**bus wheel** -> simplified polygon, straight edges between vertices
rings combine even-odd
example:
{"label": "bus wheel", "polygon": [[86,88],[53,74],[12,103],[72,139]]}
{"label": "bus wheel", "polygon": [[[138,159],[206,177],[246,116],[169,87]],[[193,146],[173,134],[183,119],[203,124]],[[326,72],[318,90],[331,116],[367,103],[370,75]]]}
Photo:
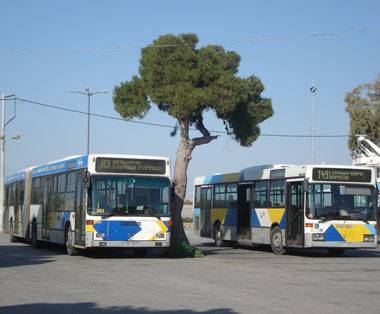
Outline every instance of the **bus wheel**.
{"label": "bus wheel", "polygon": [[146,257],[148,252],[148,249],[146,248],[138,248],[134,249],[134,255],[137,257]]}
{"label": "bus wheel", "polygon": [[283,245],[282,237],[282,233],[281,229],[277,226],[273,228],[270,233],[270,240],[271,248],[274,254],[278,255],[282,255],[286,253],[286,250]]}
{"label": "bus wheel", "polygon": [[65,235],[65,239],[66,253],[71,256],[78,255],[78,251],[74,246],[74,242],[73,231],[72,231],[70,226],[69,225],[66,229]]}
{"label": "bus wheel", "polygon": [[327,251],[330,256],[338,257],[343,255],[345,251],[345,248],[327,248]]}
{"label": "bus wheel", "polygon": [[31,239],[31,243],[34,248],[39,248],[40,246],[40,242],[38,241],[37,234],[37,225],[36,221],[33,221],[32,226],[32,232]]}
{"label": "bus wheel", "polygon": [[214,237],[215,245],[216,247],[220,247],[224,245],[224,243],[222,233],[222,229],[220,223],[216,223],[214,226]]}
{"label": "bus wheel", "polygon": [[9,227],[9,239],[11,243],[13,243],[17,242],[17,238],[14,235],[14,225],[13,220],[10,220]]}

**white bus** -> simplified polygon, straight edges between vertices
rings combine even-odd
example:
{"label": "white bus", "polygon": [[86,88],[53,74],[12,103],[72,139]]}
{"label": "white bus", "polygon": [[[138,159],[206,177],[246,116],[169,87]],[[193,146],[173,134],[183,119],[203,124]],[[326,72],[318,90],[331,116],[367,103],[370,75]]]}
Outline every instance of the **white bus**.
{"label": "white bus", "polygon": [[214,238],[215,244],[219,246],[229,241],[247,245],[262,244],[270,245],[275,254],[284,254],[288,248],[326,248],[330,254],[339,255],[349,248],[377,248],[376,221],[376,176],[374,170],[369,167],[313,165],[300,166],[286,165],[266,165],[247,168],[238,173],[220,174],[196,178],[194,192],[194,232],[201,236]]}
{"label": "white bus", "polygon": [[149,247],[169,247],[171,223],[169,206],[171,188],[169,159],[161,157],[135,156],[131,155],[91,154],[82,156],[75,156],[28,169],[7,178],[5,188],[5,202],[6,218],[8,216],[10,240],[24,239],[31,242],[36,248],[43,242],[64,244],[69,255],[77,254],[78,250],[93,247],[133,247],[137,255],[145,255]]}

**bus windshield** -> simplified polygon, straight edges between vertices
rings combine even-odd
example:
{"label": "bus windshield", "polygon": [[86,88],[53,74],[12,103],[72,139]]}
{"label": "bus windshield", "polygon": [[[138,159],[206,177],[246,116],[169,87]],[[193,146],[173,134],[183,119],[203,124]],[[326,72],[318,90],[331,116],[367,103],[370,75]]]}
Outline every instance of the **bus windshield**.
{"label": "bus windshield", "polygon": [[306,212],[306,216],[310,219],[333,220],[331,219],[350,220],[361,220],[366,221],[371,220],[375,220],[375,195],[372,187],[346,184],[326,184],[310,184],[308,188],[308,203]]}
{"label": "bus windshield", "polygon": [[92,208],[89,210],[91,215],[98,215],[102,216],[117,215],[150,216],[169,216],[169,204],[170,182],[168,178],[162,178],[123,176],[92,176],[91,181]]}

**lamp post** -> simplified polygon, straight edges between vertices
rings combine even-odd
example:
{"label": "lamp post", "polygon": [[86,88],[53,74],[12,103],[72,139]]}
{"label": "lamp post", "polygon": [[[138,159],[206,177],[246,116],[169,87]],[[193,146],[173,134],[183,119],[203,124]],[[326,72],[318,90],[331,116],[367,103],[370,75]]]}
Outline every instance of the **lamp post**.
{"label": "lamp post", "polygon": [[[12,121],[16,118],[16,99],[15,95],[6,95],[2,94],[2,106],[1,110],[0,133],[0,233],[4,231],[4,188],[5,166],[5,140],[6,142],[5,133],[5,127]],[[14,102],[15,112],[12,118],[7,121],[5,119],[5,101],[10,99],[8,98],[14,98]],[[16,140],[20,139],[20,135],[10,138]]]}
{"label": "lamp post", "polygon": [[312,104],[311,123],[311,164],[314,164],[314,125],[315,109],[315,105],[316,93],[317,89],[314,85],[314,82],[310,88],[310,90],[312,94]]}
{"label": "lamp post", "polygon": [[85,91],[69,90],[70,93],[75,93],[79,94],[86,95],[88,99],[88,103],[87,120],[87,156],[90,152],[90,116],[91,100],[91,96],[98,94],[104,94],[108,93],[108,90],[107,90],[92,92],[90,90],[87,86],[84,90]]}

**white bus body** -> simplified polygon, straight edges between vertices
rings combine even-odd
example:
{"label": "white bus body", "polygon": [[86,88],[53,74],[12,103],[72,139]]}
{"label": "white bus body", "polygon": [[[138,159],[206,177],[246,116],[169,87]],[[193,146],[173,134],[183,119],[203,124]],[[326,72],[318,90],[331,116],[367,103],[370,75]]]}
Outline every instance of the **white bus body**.
{"label": "white bus body", "polygon": [[296,166],[290,165],[267,165],[247,168],[238,173],[222,174],[196,178],[194,182],[194,231],[201,236],[214,238],[217,246],[228,240],[245,244],[270,244],[275,253],[282,254],[288,247],[309,248],[315,247],[328,249],[332,253],[338,253],[347,248],[377,248],[376,221],[376,176],[374,170],[368,167],[315,165]]}
{"label": "white bus body", "polygon": [[82,156],[74,156],[40,166],[29,168],[13,176],[8,177],[6,181],[6,208],[9,224],[11,241],[20,238],[28,239],[36,246],[43,241],[66,245],[69,255],[79,249],[84,249],[92,247],[131,247],[135,248],[168,247],[170,243],[171,220],[169,207],[171,190],[169,158],[129,155],[91,154]]}

